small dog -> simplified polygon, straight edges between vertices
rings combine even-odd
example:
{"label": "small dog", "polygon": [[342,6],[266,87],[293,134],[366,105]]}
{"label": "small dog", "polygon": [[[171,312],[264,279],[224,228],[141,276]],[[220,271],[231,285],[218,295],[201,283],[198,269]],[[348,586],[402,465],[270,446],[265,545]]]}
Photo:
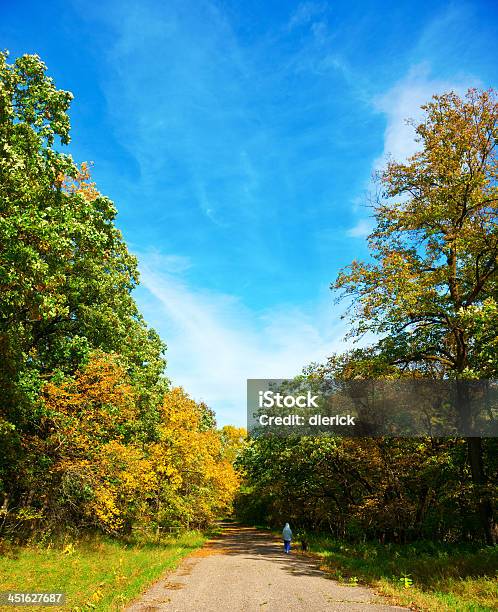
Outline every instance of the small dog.
{"label": "small dog", "polygon": [[301,550],[304,552],[308,551],[308,542],[305,538],[301,538]]}

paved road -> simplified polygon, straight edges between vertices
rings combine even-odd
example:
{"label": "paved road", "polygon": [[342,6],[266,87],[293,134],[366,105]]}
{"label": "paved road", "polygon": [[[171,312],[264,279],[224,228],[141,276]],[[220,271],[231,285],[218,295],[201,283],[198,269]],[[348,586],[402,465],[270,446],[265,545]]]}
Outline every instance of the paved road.
{"label": "paved road", "polygon": [[228,526],[220,536],[210,541],[201,549],[185,559],[177,570],[156,583],[136,602],[126,609],[130,612],[150,612],[158,610],[189,612],[284,612],[303,611],[318,612],[327,611],[384,612],[404,609],[388,605],[371,590],[365,587],[343,585],[327,577],[315,560],[294,553],[285,556],[280,542],[267,533],[250,528]]}

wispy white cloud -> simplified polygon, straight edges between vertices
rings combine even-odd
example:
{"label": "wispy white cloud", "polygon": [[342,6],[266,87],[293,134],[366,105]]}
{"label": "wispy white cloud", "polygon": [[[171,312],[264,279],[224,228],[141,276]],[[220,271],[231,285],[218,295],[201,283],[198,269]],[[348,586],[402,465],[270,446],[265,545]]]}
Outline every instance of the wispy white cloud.
{"label": "wispy white cloud", "polygon": [[403,161],[416,152],[419,145],[415,140],[415,131],[413,126],[406,121],[411,118],[415,123],[424,115],[421,107],[424,103],[429,102],[433,95],[453,90],[462,95],[470,85],[477,84],[475,77],[459,77],[452,80],[443,80],[432,77],[429,63],[422,63],[411,67],[407,74],[393,85],[387,92],[374,98],[373,103],[374,107],[386,116],[386,126],[384,134],[384,149],[382,154],[374,163],[374,170],[384,165],[387,157],[392,156],[394,160]]}
{"label": "wispy white cloud", "polygon": [[451,62],[455,59],[455,52],[461,55],[471,46],[475,44],[475,40],[469,39],[469,31],[475,34],[472,30],[475,25],[474,18],[476,11],[476,6],[469,2],[462,2],[456,3],[452,2],[443,7],[425,26],[412,52],[425,58],[433,56]]}
{"label": "wispy white cloud", "polygon": [[306,25],[314,21],[315,18],[324,14],[327,9],[327,4],[324,2],[319,2],[307,1],[299,4],[296,9],[292,13],[287,25],[289,30],[301,26]]}
{"label": "wispy white cloud", "polygon": [[[383,153],[372,162],[372,174],[385,167],[386,161],[390,158],[401,162],[406,160],[418,150],[419,144],[415,140],[416,132],[413,124],[421,120],[424,112],[420,106],[430,101],[433,95],[451,91],[455,91],[462,95],[470,85],[477,85],[476,79],[472,77],[464,77],[447,80],[439,79],[432,77],[429,63],[423,63],[412,66],[404,76],[393,84],[385,93],[376,96],[371,100],[371,104],[376,111],[382,113],[386,119],[383,143]],[[354,226],[345,232],[347,236],[355,238],[366,238],[371,232],[373,228],[373,220],[364,218],[360,218]],[[374,190],[372,180],[365,191],[371,192]],[[358,199],[354,210],[358,212]],[[365,195],[364,201],[368,200]]]}
{"label": "wispy white cloud", "polygon": [[178,263],[175,258],[162,257],[155,253],[140,255],[142,284],[154,298],[146,307],[146,316],[168,342],[168,374],[174,384],[182,384],[196,399],[202,399],[216,410],[220,422],[245,423],[245,395],[247,378],[288,378],[300,372],[303,366],[314,361],[323,361],[335,350],[344,350],[344,325],[339,323],[331,307],[328,292],[324,291],[324,299],[312,305],[290,306],[282,305],[260,312],[249,309],[235,296],[214,292],[189,284],[184,275],[177,273]]}
{"label": "wispy white cloud", "polygon": [[356,224],[346,232],[348,237],[357,238],[365,238],[372,232],[373,228],[373,223],[371,219],[362,218],[358,220]]}
{"label": "wispy white cloud", "polygon": [[147,261],[149,262],[149,266],[160,271],[165,271],[169,274],[174,274],[181,275],[186,273],[192,266],[190,258],[181,255],[167,254],[162,253],[158,248],[152,248],[147,253]]}
{"label": "wispy white cloud", "polygon": [[264,137],[265,126],[258,121],[257,112],[247,95],[248,83],[255,84],[256,76],[240,48],[229,21],[215,3],[205,0],[198,3],[170,2],[167,6],[145,0],[139,4],[115,5],[104,18],[112,25],[115,36],[105,58],[107,70],[105,91],[113,125],[118,139],[139,165],[141,187],[148,192],[156,192],[160,181],[168,183],[168,193],[174,178],[183,174],[181,197],[197,207],[198,212],[215,225],[228,226],[233,220],[233,206],[236,201],[240,215],[257,201],[251,188],[262,161],[254,142],[257,137]]}

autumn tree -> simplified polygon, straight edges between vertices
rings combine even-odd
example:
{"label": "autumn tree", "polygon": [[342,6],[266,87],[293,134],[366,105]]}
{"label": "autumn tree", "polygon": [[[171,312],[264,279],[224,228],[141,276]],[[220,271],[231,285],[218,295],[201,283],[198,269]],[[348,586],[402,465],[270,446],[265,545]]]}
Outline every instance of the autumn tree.
{"label": "autumn tree", "polygon": [[[496,376],[498,372],[497,331],[498,269],[498,104],[494,92],[470,89],[463,99],[453,92],[436,96],[424,106],[425,118],[415,129],[420,150],[403,163],[391,160],[379,175],[380,193],[374,207],[376,226],[369,239],[372,262],[355,261],[339,275],[333,287],[353,299],[349,312],[353,337],[372,332],[380,338],[370,357],[384,368],[396,366],[400,371],[417,370],[431,376],[462,380]],[[467,439],[468,456],[483,534],[488,543],[495,541],[491,483],[483,459],[483,441],[478,436]],[[465,399],[463,391],[460,399],[465,413]]]}
{"label": "autumn tree", "polygon": [[[187,527],[204,527],[220,514],[230,510],[232,500],[239,483],[231,458],[226,457],[227,444],[223,431],[216,430],[212,414],[202,402],[198,403],[191,399],[182,388],[173,388],[165,394],[161,410],[161,421],[158,441],[150,447],[150,455],[159,478],[159,487],[157,495],[157,520],[160,526],[171,524]],[[210,419],[211,425],[205,425]]]}
{"label": "autumn tree", "polygon": [[116,209],[111,200],[100,193],[91,179],[88,165],[77,166],[69,155],[59,150],[70,141],[70,124],[68,112],[72,97],[70,92],[57,89],[38,55],[24,55],[10,64],[6,53],[0,53],[0,387],[2,400],[0,408],[0,493],[7,493],[6,487],[16,473],[16,460],[22,453],[22,436],[37,430],[43,413],[40,391],[45,381],[55,372],[69,375],[85,364],[94,349],[120,353],[139,392],[144,436],[152,435],[160,401],[165,388],[163,351],[165,347],[155,332],[147,327],[131,294],[138,281],[137,261],[129,252],[120,232],[115,225]]}

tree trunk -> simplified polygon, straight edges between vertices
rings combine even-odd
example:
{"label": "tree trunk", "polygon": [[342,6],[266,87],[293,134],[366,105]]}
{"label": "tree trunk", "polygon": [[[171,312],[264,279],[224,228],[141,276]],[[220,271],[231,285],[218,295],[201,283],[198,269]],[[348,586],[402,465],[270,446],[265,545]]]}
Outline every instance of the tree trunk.
{"label": "tree trunk", "polygon": [[472,436],[474,423],[471,414],[469,381],[459,379],[456,381],[457,399],[457,406],[461,429],[465,434],[471,436],[466,438],[468,450],[468,459],[471,470],[472,480],[474,490],[477,494],[478,516],[480,525],[486,544],[491,545],[496,544],[496,539],[494,531],[494,526],[493,507],[491,501],[490,494],[485,489],[487,482],[486,473],[484,467],[482,445],[482,438],[477,436]]}
{"label": "tree trunk", "polygon": [[468,452],[468,457],[474,486],[478,492],[478,508],[480,524],[485,538],[486,544],[491,545],[496,545],[496,537],[494,531],[494,524],[493,509],[489,493],[482,490],[487,482],[483,462],[482,441],[482,437],[471,437],[467,438]]}

